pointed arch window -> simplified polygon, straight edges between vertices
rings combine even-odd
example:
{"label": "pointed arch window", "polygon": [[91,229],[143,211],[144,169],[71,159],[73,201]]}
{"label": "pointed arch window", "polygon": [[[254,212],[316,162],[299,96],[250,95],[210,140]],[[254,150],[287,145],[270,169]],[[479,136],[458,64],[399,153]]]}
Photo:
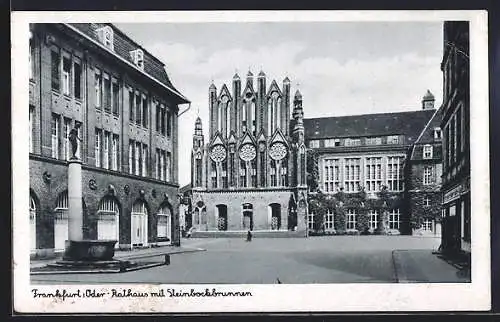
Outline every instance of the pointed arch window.
{"label": "pointed arch window", "polygon": [[241,187],[247,187],[247,181],[246,177],[247,171],[247,166],[245,161],[241,160],[240,161],[240,183]]}
{"label": "pointed arch window", "polygon": [[217,166],[216,162],[212,161],[211,162],[211,172],[212,188],[217,188]]}
{"label": "pointed arch window", "polygon": [[271,186],[277,186],[277,165],[275,160],[271,160],[270,167],[270,174]]}
{"label": "pointed arch window", "polygon": [[227,101],[225,104],[226,118],[226,138],[229,138],[230,134],[231,126],[231,103],[230,105]]}
{"label": "pointed arch window", "polygon": [[285,157],[285,158],[281,160],[280,175],[280,186],[288,186],[288,158]]}
{"label": "pointed arch window", "polygon": [[252,100],[250,104],[251,108],[251,120],[252,124],[251,125],[252,129],[252,133],[255,137],[256,135],[256,119],[257,113],[255,100]]}
{"label": "pointed arch window", "polygon": [[246,132],[247,128],[247,104],[245,100],[244,103],[242,107],[242,132]]}
{"label": "pointed arch window", "polygon": [[222,133],[222,129],[223,117],[222,112],[223,108],[223,104],[221,100],[217,105],[217,129],[219,133]]}
{"label": "pointed arch window", "polygon": [[281,99],[278,92],[276,92],[276,91],[272,93],[270,98],[268,102],[268,127],[269,135],[271,135],[276,129],[280,127],[281,102]]}

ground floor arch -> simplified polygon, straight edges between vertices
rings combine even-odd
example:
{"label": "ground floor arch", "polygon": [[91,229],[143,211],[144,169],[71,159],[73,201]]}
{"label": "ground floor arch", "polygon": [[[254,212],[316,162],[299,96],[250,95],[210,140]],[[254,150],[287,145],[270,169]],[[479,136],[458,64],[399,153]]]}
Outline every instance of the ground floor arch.
{"label": "ground floor arch", "polygon": [[243,230],[253,230],[254,219],[253,216],[253,205],[249,203],[246,203],[242,205],[242,226]]}
{"label": "ground floor arch", "polygon": [[157,236],[158,240],[163,241],[165,240],[170,241],[172,240],[172,213],[168,204],[164,203],[159,209],[156,215],[157,217]]}
{"label": "ground floor arch", "polygon": [[131,241],[132,247],[143,247],[148,245],[148,211],[147,206],[145,201],[141,200],[137,200],[132,206],[131,219]]}
{"label": "ground floor arch", "polygon": [[97,238],[100,240],[116,240],[115,248],[119,248],[120,226],[120,208],[116,198],[110,196],[106,196],[100,200],[97,216]]}
{"label": "ground floor arch", "polygon": [[30,249],[31,253],[32,253],[36,252],[37,244],[36,235],[37,231],[36,227],[37,217],[37,208],[35,200],[33,195],[30,193],[29,211],[30,225]]}
{"label": "ground floor arch", "polygon": [[61,193],[58,197],[56,203],[56,207],[54,210],[54,251],[64,251],[65,249],[66,240],[68,240],[68,194],[67,190]]}
{"label": "ground floor arch", "polygon": [[278,203],[273,203],[268,205],[268,215],[270,227],[268,227],[272,230],[280,230],[281,228],[281,205]]}
{"label": "ground floor arch", "polygon": [[228,227],[228,226],[227,205],[223,204],[218,204],[220,205],[216,205],[217,213],[217,229],[220,231],[226,231]]}

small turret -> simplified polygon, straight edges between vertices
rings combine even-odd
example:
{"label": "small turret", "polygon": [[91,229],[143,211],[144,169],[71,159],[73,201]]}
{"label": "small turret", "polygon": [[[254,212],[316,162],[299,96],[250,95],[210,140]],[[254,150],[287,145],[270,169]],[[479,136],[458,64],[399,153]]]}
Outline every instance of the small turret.
{"label": "small turret", "polygon": [[423,96],[422,101],[422,107],[424,110],[433,109],[434,109],[435,98],[433,94],[429,91],[431,90],[427,90],[426,94]]}

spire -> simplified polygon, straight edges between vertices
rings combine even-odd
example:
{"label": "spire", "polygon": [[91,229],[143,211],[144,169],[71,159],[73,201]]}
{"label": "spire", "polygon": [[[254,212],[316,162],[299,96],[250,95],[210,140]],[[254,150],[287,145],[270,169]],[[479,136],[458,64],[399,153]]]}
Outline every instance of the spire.
{"label": "spire", "polygon": [[240,80],[240,78],[237,72],[238,71],[236,71],[233,77],[233,80]]}
{"label": "spire", "polygon": [[209,90],[216,90],[216,87],[213,80],[212,79],[211,86],[210,84]]}
{"label": "spire", "polygon": [[195,135],[199,136],[202,135],[203,135],[202,132],[202,122],[200,117],[198,116],[195,122]]}
{"label": "spire", "polygon": [[283,79],[283,84],[289,85],[290,83],[290,79],[287,77],[285,77],[284,81]]}
{"label": "spire", "polygon": [[258,75],[258,78],[261,78],[266,77],[265,73],[261,70]]}
{"label": "spire", "polygon": [[301,102],[302,98],[302,95],[299,90],[300,89],[297,89],[295,94],[294,96],[294,100],[298,101],[300,100]]}

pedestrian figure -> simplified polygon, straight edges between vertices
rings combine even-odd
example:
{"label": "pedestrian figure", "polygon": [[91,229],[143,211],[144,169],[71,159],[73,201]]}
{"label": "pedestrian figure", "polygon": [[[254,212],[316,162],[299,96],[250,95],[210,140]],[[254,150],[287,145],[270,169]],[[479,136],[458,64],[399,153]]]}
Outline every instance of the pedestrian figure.
{"label": "pedestrian figure", "polygon": [[78,129],[80,128],[81,124],[82,123],[76,123],[74,128],[72,129],[71,130],[69,134],[69,140],[71,144],[72,151],[72,155],[71,159],[77,159],[76,153],[78,148],[78,139],[81,143],[82,141],[82,139],[78,137]]}
{"label": "pedestrian figure", "polygon": [[247,238],[246,241],[249,242],[252,240],[252,235],[250,229],[247,234]]}

